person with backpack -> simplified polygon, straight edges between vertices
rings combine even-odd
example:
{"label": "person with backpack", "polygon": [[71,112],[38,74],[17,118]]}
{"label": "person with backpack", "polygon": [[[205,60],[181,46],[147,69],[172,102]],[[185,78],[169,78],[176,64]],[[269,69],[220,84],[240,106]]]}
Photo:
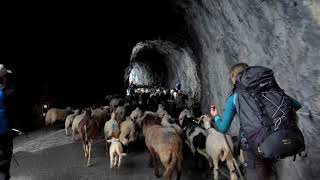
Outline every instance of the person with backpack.
{"label": "person with backpack", "polygon": [[239,138],[238,139],[240,146],[244,153],[246,178],[249,180],[267,180],[272,178],[272,165],[278,160],[291,156],[295,156],[305,150],[304,138],[297,125],[295,114],[302,106],[299,102],[284,93],[275,80],[272,70],[261,66],[254,66],[250,67],[244,63],[235,64],[231,69],[231,80],[234,87],[227,100],[224,112],[223,117],[220,116],[214,104],[211,105],[211,114],[217,130],[224,134],[228,131],[235,115],[238,115],[240,122]]}

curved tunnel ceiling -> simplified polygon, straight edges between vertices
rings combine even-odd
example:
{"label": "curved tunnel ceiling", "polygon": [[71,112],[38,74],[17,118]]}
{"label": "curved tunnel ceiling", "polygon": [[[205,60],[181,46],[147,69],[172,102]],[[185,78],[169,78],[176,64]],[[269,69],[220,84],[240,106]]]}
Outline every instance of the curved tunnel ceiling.
{"label": "curved tunnel ceiling", "polygon": [[[201,87],[200,82],[198,75],[197,66],[193,58],[192,51],[187,48],[183,48],[171,42],[158,40],[141,42],[140,42],[133,48],[130,60],[130,65],[127,71],[125,79],[129,78],[130,71],[139,64],[143,64],[148,65],[153,72],[156,72],[162,80],[161,86],[162,85],[168,88],[174,88],[176,82],[180,81],[182,85],[181,89],[191,95],[195,95],[196,98],[200,98],[200,91]],[[157,59],[152,56],[153,55],[159,54]]]}

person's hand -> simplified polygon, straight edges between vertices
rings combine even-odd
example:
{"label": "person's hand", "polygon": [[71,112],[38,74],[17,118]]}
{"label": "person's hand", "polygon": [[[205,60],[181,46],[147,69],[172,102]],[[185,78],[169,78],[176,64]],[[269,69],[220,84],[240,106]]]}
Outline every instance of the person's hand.
{"label": "person's hand", "polygon": [[218,114],[218,112],[216,107],[213,103],[211,106],[211,111],[210,112],[213,117],[217,116]]}

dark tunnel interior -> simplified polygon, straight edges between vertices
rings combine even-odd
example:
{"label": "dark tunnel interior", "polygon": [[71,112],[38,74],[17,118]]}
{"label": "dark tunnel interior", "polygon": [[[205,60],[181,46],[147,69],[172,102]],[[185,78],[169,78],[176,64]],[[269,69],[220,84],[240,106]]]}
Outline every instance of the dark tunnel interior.
{"label": "dark tunnel interior", "polygon": [[[118,1],[96,2],[50,0],[34,2],[18,1],[1,1],[1,22],[4,26],[4,35],[1,41],[1,62],[14,72],[13,76],[17,97],[19,111],[23,112],[16,115],[13,125],[26,130],[35,126],[30,123],[32,118],[30,113],[34,104],[51,99],[56,107],[77,106],[87,106],[103,99],[106,94],[124,92],[124,69],[130,64],[130,56],[132,49],[137,42],[149,39],[160,39],[180,38],[179,30],[183,28],[183,20],[174,13],[170,1],[129,1],[125,3]],[[143,60],[139,61],[149,66],[154,70],[157,69],[157,74],[165,73],[164,68],[158,70],[158,62],[155,58],[159,58],[156,53],[154,56],[151,52],[140,58],[153,58],[152,64]],[[161,77],[156,80],[166,82]]]}

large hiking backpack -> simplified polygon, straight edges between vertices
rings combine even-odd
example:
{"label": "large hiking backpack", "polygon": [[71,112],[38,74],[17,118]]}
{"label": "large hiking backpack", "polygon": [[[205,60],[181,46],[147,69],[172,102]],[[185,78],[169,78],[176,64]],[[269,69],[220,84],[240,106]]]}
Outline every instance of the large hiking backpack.
{"label": "large hiking backpack", "polygon": [[238,75],[236,84],[237,100],[236,108],[240,120],[241,128],[244,136],[247,140],[249,147],[259,158],[266,159],[280,159],[298,154],[305,150],[304,138],[300,130],[297,125],[297,121],[292,103],[290,99],[278,85],[274,77],[272,70],[264,67],[257,66],[253,66],[248,68]]}

